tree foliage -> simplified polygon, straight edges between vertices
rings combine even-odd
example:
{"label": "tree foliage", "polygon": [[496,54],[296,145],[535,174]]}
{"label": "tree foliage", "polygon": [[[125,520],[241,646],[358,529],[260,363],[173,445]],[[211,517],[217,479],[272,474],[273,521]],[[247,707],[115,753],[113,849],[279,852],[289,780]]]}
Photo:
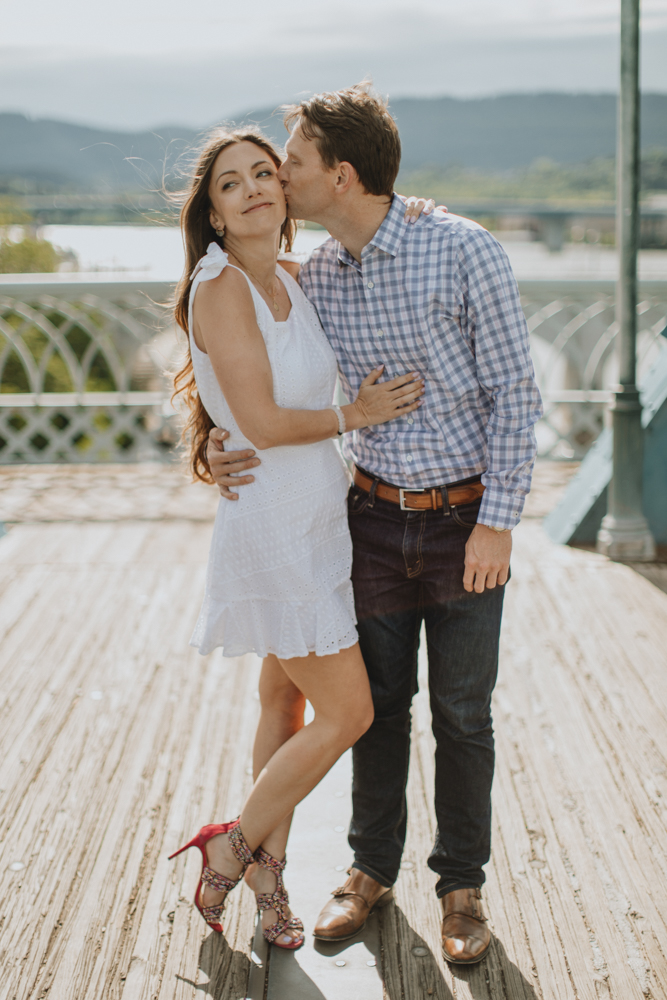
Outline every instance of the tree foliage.
{"label": "tree foliage", "polygon": [[643,189],[651,191],[667,190],[667,150],[655,149],[643,154],[641,168],[641,181]]}
{"label": "tree foliage", "polygon": [[50,242],[27,236],[17,243],[7,240],[0,242],[0,273],[8,274],[29,273],[50,273],[56,271],[61,260],[59,252]]}
{"label": "tree foliage", "polygon": [[[482,170],[460,166],[427,167],[417,171],[400,173],[398,191],[409,194],[418,194],[446,204],[448,200],[504,200],[554,202],[590,202],[613,201],[615,197],[615,159],[611,157],[600,157],[581,164],[562,164],[546,159],[536,160],[528,167],[502,171]],[[642,154],[641,171],[642,192],[667,190],[667,150],[654,150]]]}

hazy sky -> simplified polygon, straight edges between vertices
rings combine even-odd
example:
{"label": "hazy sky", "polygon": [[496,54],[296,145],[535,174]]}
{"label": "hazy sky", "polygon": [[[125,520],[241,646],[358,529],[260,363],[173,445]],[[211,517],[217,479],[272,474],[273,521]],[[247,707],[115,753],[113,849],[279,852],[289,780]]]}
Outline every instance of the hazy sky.
{"label": "hazy sky", "polygon": [[[521,91],[552,90],[611,91],[617,80],[619,3],[614,0],[359,0],[252,0],[252,4],[238,0],[118,0],[104,5],[85,0],[0,0],[0,110],[22,111],[31,115],[131,128],[170,123],[204,124],[246,109],[274,105],[299,93],[345,85],[370,72],[381,90],[392,96],[450,94],[461,96]],[[667,0],[643,0],[643,83],[646,89],[667,91]]]}

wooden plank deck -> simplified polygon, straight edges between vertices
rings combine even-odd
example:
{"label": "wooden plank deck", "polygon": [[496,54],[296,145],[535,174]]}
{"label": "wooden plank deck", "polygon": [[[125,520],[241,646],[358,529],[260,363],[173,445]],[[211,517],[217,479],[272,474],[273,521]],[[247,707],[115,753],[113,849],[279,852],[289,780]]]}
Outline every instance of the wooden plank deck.
{"label": "wooden plank deck", "polygon": [[[190,903],[198,865],[193,851],[170,864],[165,856],[204,821],[236,815],[249,785],[250,749],[257,712],[257,660],[199,656],[187,643],[201,597],[215,495],[204,487],[186,487],[175,469],[3,470],[0,474],[0,516],[13,523],[0,551],[0,1000],[242,1000],[262,1000],[265,984],[274,1000],[298,1000],[282,986],[286,962],[269,963],[269,983],[252,958],[253,898],[244,887],[231,895],[224,940],[208,932]],[[667,999],[667,595],[638,573],[588,552],[551,545],[534,518],[518,529],[502,639],[501,672],[494,706],[498,743],[493,852],[485,895],[496,940],[490,958],[476,968],[452,970],[439,959],[437,907],[425,861],[433,836],[432,793],[433,752],[422,662],[422,690],[416,699],[408,845],[397,889],[398,903],[380,914],[377,975],[384,1000],[601,1000]],[[345,837],[331,829],[331,859],[306,863],[317,800],[297,809],[289,888],[307,919],[342,876],[334,868],[350,863]],[[299,1000],[353,997],[354,954],[345,967],[305,955]],[[553,466],[539,474],[532,512],[539,516],[549,482]],[[322,784],[322,810],[335,789]],[[335,810],[349,810],[348,797],[337,797]]]}

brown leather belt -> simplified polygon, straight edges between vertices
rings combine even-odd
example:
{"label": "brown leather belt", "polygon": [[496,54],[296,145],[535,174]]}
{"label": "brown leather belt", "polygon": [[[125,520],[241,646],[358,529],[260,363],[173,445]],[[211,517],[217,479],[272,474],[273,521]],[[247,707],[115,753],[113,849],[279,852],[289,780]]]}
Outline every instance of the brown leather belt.
{"label": "brown leather belt", "polygon": [[[355,485],[364,491],[370,493],[372,486],[376,482],[375,496],[380,499],[399,504],[402,510],[435,510],[443,507],[442,487],[436,487],[417,490],[395,487],[376,480],[355,468],[353,477]],[[473,502],[480,498],[486,487],[479,481],[466,484],[447,487],[447,498],[450,506],[456,506]]]}

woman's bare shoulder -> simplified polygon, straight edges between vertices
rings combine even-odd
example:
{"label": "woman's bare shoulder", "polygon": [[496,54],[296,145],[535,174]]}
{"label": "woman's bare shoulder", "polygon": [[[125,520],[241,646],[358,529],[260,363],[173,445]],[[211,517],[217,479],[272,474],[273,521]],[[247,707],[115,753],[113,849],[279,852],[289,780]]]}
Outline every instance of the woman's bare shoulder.
{"label": "woman's bare shoulder", "polygon": [[199,284],[193,304],[193,333],[197,347],[206,354],[216,344],[248,340],[252,340],[255,332],[261,338],[257,325],[256,313],[250,288],[243,273],[233,267],[226,267],[219,275]]}
{"label": "woman's bare shoulder", "polygon": [[195,301],[205,308],[210,305],[218,305],[223,299],[227,306],[248,307],[253,308],[252,296],[245,276],[236,268],[231,266],[224,268],[218,276],[203,282],[198,287]]}

